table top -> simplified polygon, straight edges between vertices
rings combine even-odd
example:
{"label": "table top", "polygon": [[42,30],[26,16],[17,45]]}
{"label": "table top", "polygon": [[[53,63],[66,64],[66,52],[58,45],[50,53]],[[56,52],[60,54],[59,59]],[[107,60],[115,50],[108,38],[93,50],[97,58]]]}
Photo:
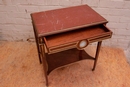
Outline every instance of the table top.
{"label": "table top", "polygon": [[90,26],[95,25],[106,23],[107,23],[107,20],[100,15],[92,9],[87,5],[79,5],[81,6],[76,6],[64,8],[52,10],[40,12],[34,13],[31,14],[32,19],[34,27],[35,27],[36,32],[38,36],[38,37],[50,35],[59,33],[68,31],[77,29],[81,29],[81,28]]}

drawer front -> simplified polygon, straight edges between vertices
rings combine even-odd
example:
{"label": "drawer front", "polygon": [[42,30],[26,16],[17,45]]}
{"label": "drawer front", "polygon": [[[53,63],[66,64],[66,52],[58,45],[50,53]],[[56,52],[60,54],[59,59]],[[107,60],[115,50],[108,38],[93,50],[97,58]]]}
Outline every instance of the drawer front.
{"label": "drawer front", "polygon": [[83,30],[81,29],[80,31],[80,29],[76,31],[72,32],[71,30],[71,32],[67,32],[60,34],[53,35],[49,36],[43,37],[44,38],[44,42],[48,51],[48,53],[54,53],[70,49],[75,48],[79,48],[77,49],[82,50],[84,48],[90,43],[101,41],[106,39],[111,38],[112,34],[112,33],[106,26],[102,25],[101,27],[101,25],[99,26],[93,27],[89,29],[90,28],[83,28]]}
{"label": "drawer front", "polygon": [[[53,47],[48,48],[47,46],[47,43],[45,43],[46,45],[45,45],[47,49],[48,54],[56,53],[59,52],[64,51],[69,49],[76,48],[80,50],[82,50],[84,47],[80,48],[79,45],[80,42],[84,40],[79,40],[81,41],[78,41],[71,43],[61,45]],[[88,41],[88,43],[85,47],[90,44],[91,43],[101,41],[112,37],[109,35],[105,36],[99,37],[97,39],[97,37],[89,39],[83,39],[86,40]]]}
{"label": "drawer front", "polygon": [[61,45],[55,47],[49,48],[49,53],[54,53],[64,51],[69,49],[76,48],[76,44],[78,43],[73,42],[75,43],[72,43]]}

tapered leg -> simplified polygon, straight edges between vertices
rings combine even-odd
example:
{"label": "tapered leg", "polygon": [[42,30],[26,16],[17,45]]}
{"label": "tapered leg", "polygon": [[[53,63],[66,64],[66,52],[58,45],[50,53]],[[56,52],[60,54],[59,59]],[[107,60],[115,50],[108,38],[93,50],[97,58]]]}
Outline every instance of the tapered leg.
{"label": "tapered leg", "polygon": [[98,42],[98,43],[96,51],[95,59],[94,64],[92,71],[94,71],[96,66],[99,54],[99,53],[101,46],[102,41]]}
{"label": "tapered leg", "polygon": [[43,43],[42,45],[39,46],[41,46],[41,50],[42,54],[41,53],[42,57],[43,63],[44,75],[45,73],[46,86],[48,87],[48,79],[47,75],[48,67],[46,59],[46,55],[44,45]]}
{"label": "tapered leg", "polygon": [[[41,49],[39,45],[39,38],[37,37],[36,31],[34,25],[33,25],[33,29],[34,29],[35,40],[36,40],[37,50],[38,51],[39,62],[40,62],[40,65],[42,63],[42,60],[41,60]],[[32,23],[33,24],[33,23]]]}
{"label": "tapered leg", "polygon": [[[42,64],[41,55],[41,49],[39,45],[39,40],[36,40],[37,47],[39,59],[40,64]],[[37,39],[38,39],[38,38],[37,37]]]}

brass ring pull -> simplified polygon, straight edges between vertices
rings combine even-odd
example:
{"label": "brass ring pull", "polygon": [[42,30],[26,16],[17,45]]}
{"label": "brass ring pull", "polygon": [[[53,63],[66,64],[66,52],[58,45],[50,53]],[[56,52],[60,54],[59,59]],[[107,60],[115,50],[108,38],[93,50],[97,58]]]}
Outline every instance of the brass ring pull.
{"label": "brass ring pull", "polygon": [[81,50],[87,46],[88,46],[89,42],[86,38],[85,40],[82,40],[77,43],[77,49]]}

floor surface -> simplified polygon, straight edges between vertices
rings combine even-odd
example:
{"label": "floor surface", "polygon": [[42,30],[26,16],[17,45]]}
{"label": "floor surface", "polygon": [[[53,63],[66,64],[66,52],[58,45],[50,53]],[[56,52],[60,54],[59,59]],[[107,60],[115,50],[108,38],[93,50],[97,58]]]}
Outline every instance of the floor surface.
{"label": "floor surface", "polygon": [[[116,48],[102,47],[100,53],[98,63],[97,61],[97,66],[95,71],[91,71],[93,65],[93,61],[91,60],[87,60],[81,61],[59,69],[52,71],[48,77],[49,81],[49,87],[130,87],[130,66],[126,61],[125,55],[121,49]],[[42,64],[39,64],[39,60],[38,59],[36,46],[34,42],[0,42],[0,87],[46,87],[45,85],[45,81],[43,68]],[[94,55],[95,51],[95,47],[90,47],[90,46],[86,48],[86,50],[90,55]]]}

